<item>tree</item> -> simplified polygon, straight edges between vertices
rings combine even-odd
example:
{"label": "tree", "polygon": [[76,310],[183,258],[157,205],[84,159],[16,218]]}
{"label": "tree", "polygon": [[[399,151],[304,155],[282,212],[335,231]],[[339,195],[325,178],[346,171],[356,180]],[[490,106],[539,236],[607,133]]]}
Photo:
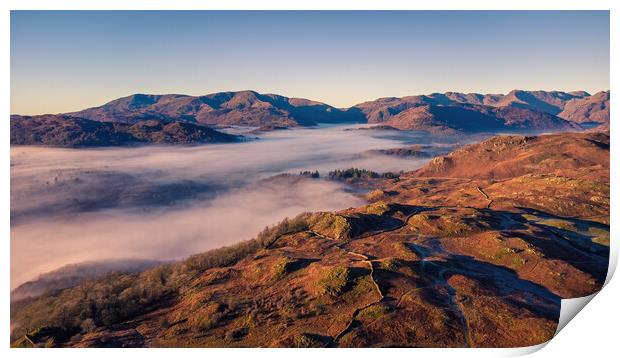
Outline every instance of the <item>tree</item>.
{"label": "tree", "polygon": [[80,327],[82,330],[82,332],[87,333],[92,332],[96,329],[96,325],[93,319],[89,318],[87,318],[81,322]]}

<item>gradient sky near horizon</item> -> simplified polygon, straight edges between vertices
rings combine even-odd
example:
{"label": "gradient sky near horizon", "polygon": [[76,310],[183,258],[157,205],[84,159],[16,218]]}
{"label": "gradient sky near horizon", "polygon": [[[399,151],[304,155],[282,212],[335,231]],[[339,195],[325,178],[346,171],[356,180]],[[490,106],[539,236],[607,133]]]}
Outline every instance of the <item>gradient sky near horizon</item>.
{"label": "gradient sky near horizon", "polygon": [[113,99],[135,93],[178,93],[198,95],[222,91],[251,89],[261,92],[308,98],[343,108],[380,97],[413,95],[449,91],[491,93],[506,93],[512,89],[585,90],[591,93],[610,88],[609,11],[301,11],[220,12],[214,11],[11,11],[11,113],[34,114],[67,112],[100,105]]}

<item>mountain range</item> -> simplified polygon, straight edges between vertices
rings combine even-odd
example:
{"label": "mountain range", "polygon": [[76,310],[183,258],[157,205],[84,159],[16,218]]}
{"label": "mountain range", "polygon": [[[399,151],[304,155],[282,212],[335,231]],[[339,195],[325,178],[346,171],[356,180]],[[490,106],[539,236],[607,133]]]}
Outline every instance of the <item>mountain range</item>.
{"label": "mountain range", "polygon": [[461,129],[463,122],[473,126],[471,130],[476,130],[475,126],[484,123],[493,127],[502,126],[525,129],[560,129],[577,128],[574,123],[596,122],[602,124],[609,124],[609,91],[601,92],[591,95],[583,91],[568,92],[554,91],[532,91],[514,90],[505,95],[449,92],[398,98],[390,97],[362,103],[353,107],[362,112],[370,123],[384,123],[400,129],[413,129],[431,127],[444,127],[448,123],[448,128]]}
{"label": "mountain range", "polygon": [[[271,94],[261,94],[253,91],[223,92],[202,96],[137,94],[117,99],[100,106],[66,114],[35,116],[11,116],[11,143],[65,146],[116,145],[138,142],[173,143],[216,142],[229,140],[211,127],[236,126],[260,127],[264,129],[311,126],[321,123],[373,123],[403,130],[419,130],[433,133],[448,132],[519,131],[560,131],[581,129],[583,125],[609,125],[609,91],[590,95],[586,92],[534,91],[515,90],[505,95],[448,92],[398,98],[390,97],[362,103],[347,109],[339,109],[320,102]],[[153,121],[162,122],[162,128],[156,136],[150,134],[154,125]],[[53,127],[60,128],[51,135],[46,135]],[[170,127],[170,123],[185,123]]]}

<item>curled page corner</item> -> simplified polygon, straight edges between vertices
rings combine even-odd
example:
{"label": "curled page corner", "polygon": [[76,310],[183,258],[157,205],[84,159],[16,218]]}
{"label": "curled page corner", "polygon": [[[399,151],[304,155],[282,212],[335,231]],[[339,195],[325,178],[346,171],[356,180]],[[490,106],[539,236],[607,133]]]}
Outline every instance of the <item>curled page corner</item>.
{"label": "curled page corner", "polygon": [[536,345],[524,347],[515,348],[507,350],[507,354],[504,356],[511,357],[519,357],[529,355],[537,352],[543,349],[550,341],[547,341]]}
{"label": "curled page corner", "polygon": [[561,306],[560,315],[557,328],[554,336],[558,334],[587,304],[599,293],[597,292],[587,296],[575,298],[561,300]]}
{"label": "curled page corner", "polygon": [[[558,325],[554,337],[597,295],[600,291],[588,296],[569,299],[562,299],[561,304],[560,315],[558,321]],[[537,345],[525,347],[517,348],[509,352],[506,356],[523,356],[535,353],[543,349],[553,338],[552,339]],[[612,276],[611,266],[608,274],[608,278]]]}
{"label": "curled page corner", "polygon": [[[603,286],[603,288],[609,283],[613,276],[617,267],[618,257],[618,245],[613,238],[610,242],[609,261],[608,266],[608,270],[605,282]],[[612,233],[612,237],[614,236]]]}
{"label": "curled page corner", "polygon": [[[582,297],[561,300],[561,304],[560,315],[557,328],[554,337],[597,295],[601,291],[598,291],[590,295]],[[601,290],[609,283],[615,272],[617,266],[618,256],[618,244],[614,240],[610,240],[610,247],[608,269],[605,281]]]}

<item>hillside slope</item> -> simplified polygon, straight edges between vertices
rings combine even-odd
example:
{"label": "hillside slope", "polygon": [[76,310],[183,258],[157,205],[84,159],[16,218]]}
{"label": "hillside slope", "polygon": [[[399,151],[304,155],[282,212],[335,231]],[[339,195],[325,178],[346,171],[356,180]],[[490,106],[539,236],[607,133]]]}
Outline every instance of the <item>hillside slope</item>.
{"label": "hillside slope", "polygon": [[[371,205],[329,213],[306,213],[261,232],[255,239],[195,256],[176,264],[161,266],[139,274],[114,275],[70,289],[12,304],[13,346],[182,346],[219,347],[228,346],[345,347],[510,347],[534,345],[551,339],[556,329],[561,299],[588,295],[600,289],[607,273],[609,237],[609,133],[567,133],[535,137],[498,137],[462,149],[435,160],[420,170],[377,182],[378,188],[368,194]],[[472,160],[480,169],[472,172]]]}
{"label": "hillside slope", "polygon": [[66,115],[56,115],[24,116],[12,115],[10,119],[10,144],[15,145],[40,145],[66,147],[118,146],[145,143],[188,144],[234,142],[241,140],[238,136],[226,134],[205,126],[186,122],[164,122],[153,120],[142,120],[133,124],[100,122]]}
{"label": "hillside slope", "polygon": [[11,291],[11,302],[39,296],[52,291],[57,291],[69,287],[74,287],[87,280],[95,278],[111,272],[129,273],[143,271],[151,267],[162,264],[162,261],[131,259],[124,259],[120,260],[109,260],[94,262],[86,262],[75,264],[71,264],[41,275],[34,280],[26,282],[17,287]]}
{"label": "hillside slope", "polygon": [[575,133],[570,135],[532,136],[515,136],[495,137],[478,144],[469,145],[459,149],[445,156],[434,158],[429,164],[415,172],[416,177],[458,177],[496,179],[505,179],[530,174],[548,174],[577,176],[595,180],[609,181],[609,133]]}

